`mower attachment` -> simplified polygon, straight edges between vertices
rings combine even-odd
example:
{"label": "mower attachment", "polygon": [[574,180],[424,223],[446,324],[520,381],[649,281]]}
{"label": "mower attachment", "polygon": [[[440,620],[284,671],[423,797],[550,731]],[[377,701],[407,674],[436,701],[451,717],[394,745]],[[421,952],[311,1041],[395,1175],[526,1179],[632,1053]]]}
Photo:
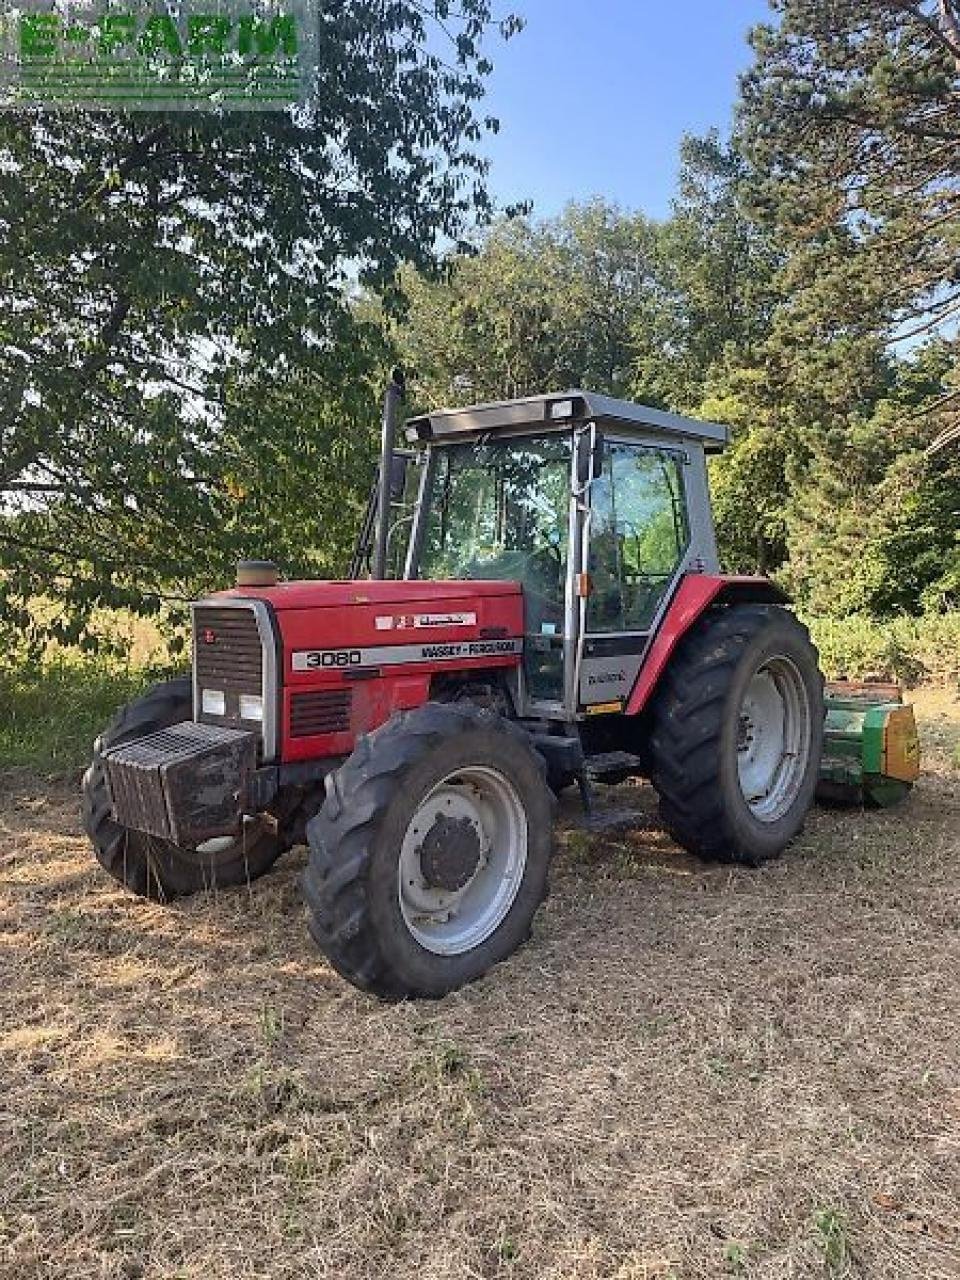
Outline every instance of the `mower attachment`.
{"label": "mower attachment", "polygon": [[903,704],[901,691],[898,685],[868,682],[860,683],[843,681],[827,685],[826,693],[826,729],[817,795],[819,799],[835,803],[888,807],[901,801],[908,795],[920,772],[920,745],[912,706]]}
{"label": "mower attachment", "polygon": [[246,794],[256,765],[257,739],[255,733],[186,721],[108,750],[104,755],[107,785],[115,820],[121,825],[190,848],[214,837],[236,834],[240,828]]}

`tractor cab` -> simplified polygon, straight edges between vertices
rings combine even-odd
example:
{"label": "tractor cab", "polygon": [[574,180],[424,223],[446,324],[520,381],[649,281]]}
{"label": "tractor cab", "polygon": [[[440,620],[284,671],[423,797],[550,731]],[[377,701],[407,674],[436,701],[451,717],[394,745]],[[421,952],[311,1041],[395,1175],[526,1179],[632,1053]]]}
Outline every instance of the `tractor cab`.
{"label": "tractor cab", "polygon": [[564,720],[622,710],[635,684],[646,651],[680,581],[688,574],[716,574],[718,561],[706,475],[706,454],[720,452],[728,437],[724,427],[582,390],[417,416],[408,423],[407,436],[422,464],[414,500],[404,574],[406,579],[509,580],[521,583],[524,601],[523,660],[514,693],[520,715]]}

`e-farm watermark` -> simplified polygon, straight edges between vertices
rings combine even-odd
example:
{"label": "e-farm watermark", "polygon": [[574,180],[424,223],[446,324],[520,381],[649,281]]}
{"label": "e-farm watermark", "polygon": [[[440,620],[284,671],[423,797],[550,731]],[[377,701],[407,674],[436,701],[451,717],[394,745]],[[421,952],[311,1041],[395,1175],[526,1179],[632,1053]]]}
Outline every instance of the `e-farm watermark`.
{"label": "e-farm watermark", "polygon": [[0,109],[111,109],[149,111],[190,110],[282,110],[306,98],[316,66],[316,5],[308,0],[135,0],[82,0],[81,4],[51,0],[16,0],[15,6],[0,2]]}

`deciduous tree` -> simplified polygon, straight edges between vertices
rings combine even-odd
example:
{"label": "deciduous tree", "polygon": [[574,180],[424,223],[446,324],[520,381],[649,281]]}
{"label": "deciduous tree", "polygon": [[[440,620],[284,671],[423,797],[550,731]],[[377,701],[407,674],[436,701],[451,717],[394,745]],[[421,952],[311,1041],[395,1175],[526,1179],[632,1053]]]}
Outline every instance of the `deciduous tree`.
{"label": "deciduous tree", "polygon": [[[148,607],[165,590],[189,592],[221,581],[225,562],[243,550],[280,555],[288,568],[341,564],[346,533],[341,516],[369,472],[367,422],[376,419],[370,383],[380,360],[378,343],[346,305],[358,282],[390,296],[401,262],[429,271],[442,243],[460,238],[492,212],[477,143],[495,123],[481,114],[492,12],[489,0],[344,0],[320,5],[320,66],[306,107],[283,115],[0,114],[0,609],[26,623],[33,595],[54,590],[64,607],[62,634],[77,636],[97,603]],[[340,460],[337,483],[325,487],[320,456]]]}

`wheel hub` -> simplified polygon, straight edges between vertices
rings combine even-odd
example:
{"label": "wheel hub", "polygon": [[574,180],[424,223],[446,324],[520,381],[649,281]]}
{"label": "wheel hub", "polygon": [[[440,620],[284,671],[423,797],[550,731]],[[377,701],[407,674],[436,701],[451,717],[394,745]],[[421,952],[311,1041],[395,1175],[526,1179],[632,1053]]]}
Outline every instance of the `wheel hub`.
{"label": "wheel hub", "polygon": [[482,854],[481,833],[470,817],[454,818],[441,813],[437,817],[417,851],[424,882],[428,888],[444,890],[453,893],[460,891],[471,881],[480,866]]}
{"label": "wheel hub", "polygon": [[740,710],[737,727],[738,775],[743,796],[755,817],[764,822],[775,822],[790,808],[805,773],[811,733],[810,708],[802,678],[796,666],[785,656],[769,660],[755,673],[746,691]]}
{"label": "wheel hub", "polygon": [[410,820],[401,847],[398,868],[398,893],[401,912],[413,938],[427,950],[440,955],[460,955],[479,945],[494,932],[510,908],[520,887],[526,863],[527,831],[523,806],[514,784],[492,765],[465,766],[442,780],[425,796]]}

